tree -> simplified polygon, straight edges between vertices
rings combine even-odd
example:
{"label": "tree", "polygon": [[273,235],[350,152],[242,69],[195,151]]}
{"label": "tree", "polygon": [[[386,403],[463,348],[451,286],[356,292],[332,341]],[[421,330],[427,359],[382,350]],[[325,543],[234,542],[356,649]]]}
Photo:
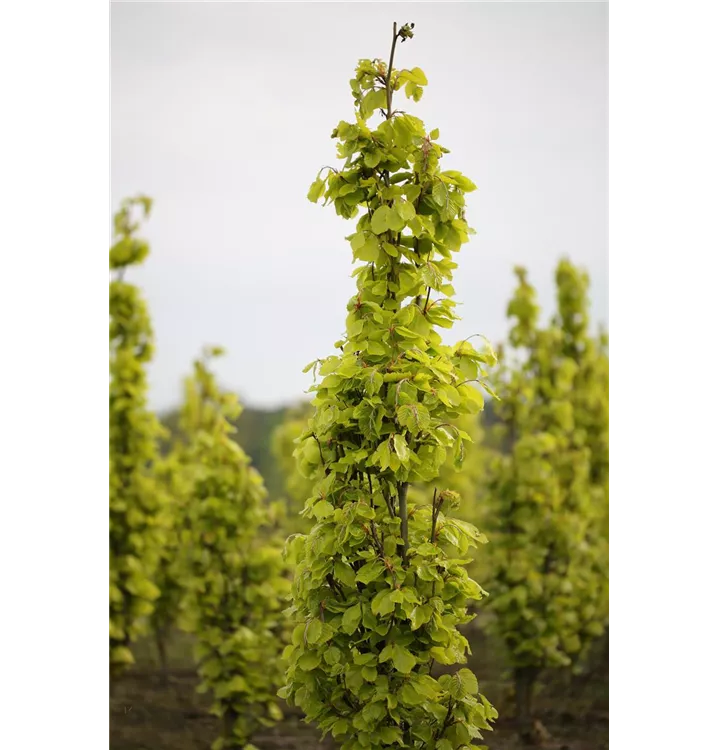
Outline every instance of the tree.
{"label": "tree", "polygon": [[[346,334],[336,345],[339,353],[312,364],[322,377],[315,387],[314,410],[297,455],[301,472],[317,480],[303,512],[316,522],[308,535],[296,535],[287,548],[296,565],[291,613],[297,623],[285,655],[289,662],[283,697],[302,708],[310,720],[342,742],[342,749],[394,746],[446,749],[465,746],[487,729],[497,712],[479,692],[476,676],[466,668],[434,678],[432,666],[465,663],[468,644],[456,626],[471,620],[466,604],[485,593],[462,566],[467,550],[485,539],[472,525],[449,515],[459,504],[459,494],[438,481],[448,454],[460,465],[469,436],[452,422],[482,408],[483,398],[472,382],[484,384],[485,368],[496,360],[492,352],[477,351],[468,340],[445,346],[435,328],[450,328],[455,318],[451,277],[456,264],[451,258],[472,233],[464,218],[465,194],[476,186],[458,171],[440,170],[439,161],[447,149],[438,144],[439,131],[426,132],[422,121],[395,108],[393,97],[400,89],[417,102],[427,81],[422,69],[395,70],[394,59],[397,42],[413,37],[412,25],[394,25],[390,61],[360,60],[350,84],[356,107],[356,123],[340,122],[334,132],[343,168],[323,168],[309,190],[310,201],[325,197],[345,219],[361,215],[349,239],[357,266],[357,294],[349,301]],[[413,483],[432,485],[431,503],[417,504],[407,498]],[[367,122],[378,109],[384,120],[373,130]]]}
{"label": "tree", "polygon": [[166,651],[172,629],[178,623],[185,589],[183,562],[182,529],[191,482],[192,467],[187,465],[188,453],[185,443],[175,438],[168,454],[158,459],[154,472],[158,489],[163,498],[159,521],[163,534],[163,542],[158,551],[158,558],[154,581],[159,591],[150,620],[151,628],[154,635],[161,667],[165,677],[168,664]]}
{"label": "tree", "polygon": [[149,253],[148,242],[135,237],[140,222],[133,219],[133,211],[140,208],[145,218],[150,214],[151,200],[143,196],[123,201],[114,218],[114,241],[110,249],[110,269],[115,274],[110,284],[110,391],[109,406],[110,470],[110,672],[115,675],[134,662],[130,645],[144,629],[159,592],[152,580],[161,538],[161,529],[158,518],[161,507],[151,468],[157,456],[157,440],[161,433],[160,424],[146,406],[147,385],[145,369],[153,354],[153,336],[147,308],[138,288],[124,280],[126,270],[143,262]]}
{"label": "tree", "polygon": [[517,268],[518,287],[508,306],[508,315],[513,321],[509,341],[516,355],[502,365],[499,375],[501,401],[495,406],[502,422],[489,463],[488,492],[491,499],[486,528],[492,540],[489,550],[491,600],[488,605],[497,615],[496,628],[506,645],[514,672],[518,719],[524,722],[531,718],[531,698],[535,681],[543,668],[572,665],[586,645],[603,631],[607,614],[607,543],[603,524],[607,514],[607,436],[607,360],[601,344],[589,338],[586,294],[588,279],[563,260],[557,270],[558,314],[546,328],[539,328],[535,289],[528,283],[525,269]]}
{"label": "tree", "polygon": [[184,461],[190,472],[190,488],[179,542],[186,558],[186,595],[180,624],[196,636],[201,691],[212,690],[214,701],[212,712],[223,718],[223,736],[213,744],[212,748],[252,748],[250,737],[261,726],[269,726],[282,717],[275,694],[282,681],[283,670],[280,659],[282,627],[281,613],[290,584],[285,576],[280,543],[267,538],[272,520],[262,479],[231,435],[235,430],[229,422],[237,418],[241,409],[234,394],[220,391],[205,359],[222,354],[220,349],[212,349],[204,360],[195,362],[194,376],[186,382],[186,400],[180,420],[186,443]]}
{"label": "tree", "polygon": [[292,533],[307,531],[311,525],[309,521],[299,515],[306,499],[310,495],[314,485],[313,467],[308,478],[300,473],[295,457],[298,440],[306,429],[312,411],[310,403],[303,403],[288,411],[283,422],[274,429],[271,439],[272,452],[283,481],[284,492],[287,498],[287,530]]}
{"label": "tree", "polygon": [[[307,532],[308,521],[302,517],[292,521],[294,515],[300,511],[307,497],[311,495],[315,482],[313,476],[316,470],[316,464],[309,464],[306,468],[308,475],[303,475],[296,459],[302,455],[301,438],[307,427],[313,411],[310,403],[306,402],[288,411],[284,422],[275,429],[272,438],[272,447],[276,462],[279,466],[288,500],[289,530]],[[465,414],[451,421],[452,425],[464,431],[471,439],[465,438],[465,458],[460,468],[455,467],[453,456],[448,455],[439,470],[439,476],[435,484],[444,487],[453,487],[462,498],[470,500],[465,505],[464,512],[473,522],[478,513],[480,500],[477,496],[483,472],[481,462],[483,454],[479,449],[483,433],[475,414]],[[418,504],[432,501],[433,489],[431,483],[411,484],[407,493],[407,501]]]}

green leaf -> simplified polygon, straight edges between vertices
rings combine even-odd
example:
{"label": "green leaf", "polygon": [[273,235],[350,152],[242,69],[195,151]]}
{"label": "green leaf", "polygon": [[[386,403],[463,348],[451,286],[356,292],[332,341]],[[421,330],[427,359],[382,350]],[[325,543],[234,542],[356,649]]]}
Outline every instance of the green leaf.
{"label": "green leaf", "polygon": [[342,629],[349,635],[353,634],[357,628],[361,620],[362,615],[361,604],[358,603],[346,609],[342,617]]}
{"label": "green leaf", "polygon": [[403,435],[397,433],[393,437],[393,442],[394,450],[397,456],[402,463],[405,464],[410,460],[410,453],[407,442]]}
{"label": "green leaf", "polygon": [[374,614],[380,616],[389,614],[394,611],[395,606],[394,601],[390,598],[392,591],[388,588],[379,592],[372,601],[371,609]]}
{"label": "green leaf", "polygon": [[356,575],[356,581],[367,584],[379,578],[385,571],[384,563],[378,560],[373,560],[360,568]]}
{"label": "green leaf", "polygon": [[365,240],[359,248],[355,249],[354,256],[357,260],[361,260],[367,262],[376,262],[379,257],[379,244],[375,235],[368,235]]}
{"label": "green leaf", "polygon": [[411,68],[414,82],[420,85],[424,86],[428,84],[428,80],[425,74],[422,69],[418,67]]}
{"label": "green leaf", "polygon": [[403,426],[407,427],[412,434],[416,435],[430,425],[430,414],[427,408],[421,404],[414,404],[401,405],[397,411],[397,421]]}
{"label": "green leaf", "polygon": [[416,663],[416,658],[404,647],[395,644],[392,656],[392,661],[396,669],[400,672],[407,674],[411,672]]}
{"label": "green leaf", "polygon": [[371,229],[376,235],[381,234],[389,230],[390,226],[390,221],[392,214],[390,207],[386,205],[381,205],[374,212],[371,219]]}
{"label": "green leaf", "polygon": [[378,447],[376,451],[376,455],[379,461],[382,470],[389,468],[390,462],[390,440],[388,439],[381,443]]}
{"label": "green leaf", "polygon": [[361,674],[364,679],[369,682],[374,682],[377,678],[378,674],[376,666],[364,666],[361,671]]}
{"label": "green leaf", "polygon": [[456,674],[457,679],[461,680],[462,688],[466,694],[473,695],[478,694],[479,689],[476,677],[472,671],[466,668],[461,668]]}
{"label": "green leaf", "polygon": [[328,501],[324,500],[319,500],[312,508],[313,515],[318,519],[321,520],[333,514],[335,509]]}
{"label": "green leaf", "polygon": [[401,201],[396,204],[395,209],[400,217],[404,222],[408,222],[416,216],[416,212],[412,203]]}
{"label": "green leaf", "polygon": [[306,630],[306,639],[309,644],[313,644],[318,642],[322,634],[322,625],[321,621],[317,619],[312,619],[309,623]]}
{"label": "green leaf", "polygon": [[402,230],[405,224],[405,223],[398,211],[394,208],[390,208],[387,220],[389,227],[392,231],[398,232]]}
{"label": "green leaf", "polygon": [[414,686],[411,682],[405,682],[399,690],[399,699],[403,705],[412,706],[416,706],[422,704],[424,700],[422,696],[417,692]]}
{"label": "green leaf", "polygon": [[351,236],[350,243],[353,250],[356,251],[360,249],[365,243],[365,236],[363,232],[357,232]]}
{"label": "green leaf", "polygon": [[310,187],[308,192],[307,197],[310,201],[315,203],[324,195],[325,187],[325,181],[321,177],[317,177]]}
{"label": "green leaf", "polygon": [[389,727],[383,726],[379,731],[379,735],[383,743],[390,746],[403,744],[402,741],[402,731],[397,727]]}
{"label": "green leaf", "polygon": [[315,652],[305,652],[298,660],[298,664],[300,668],[306,671],[310,671],[316,668],[320,664],[321,660],[319,654]]}

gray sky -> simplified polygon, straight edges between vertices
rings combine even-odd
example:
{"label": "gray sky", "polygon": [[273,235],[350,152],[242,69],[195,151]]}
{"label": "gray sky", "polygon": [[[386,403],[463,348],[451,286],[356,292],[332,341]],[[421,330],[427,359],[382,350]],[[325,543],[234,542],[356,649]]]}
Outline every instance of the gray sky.
{"label": "gray sky", "polygon": [[478,232],[457,256],[456,295],[462,320],[445,337],[450,342],[478,332],[497,342],[506,335],[505,308],[513,288],[512,266],[527,265],[547,314],[553,312],[552,269],[563,254],[587,269],[592,277],[593,319],[608,324],[607,188],[607,3],[113,3],[111,12],[112,208],[124,197],[141,191],[155,198],[154,213],[144,232],[153,250],[144,268],[128,275],[145,289],[155,328],[158,349],[150,373],[152,407],[163,409],[179,404],[181,378],[204,343],[222,344],[229,354],[217,367],[222,384],[236,390],[247,404],[272,407],[299,399],[312,380],[300,371],[310,360],[330,354],[344,327],[345,304],[354,291],[348,235],[354,224],[306,200],[306,191],[321,165],[338,164],[330,134],[337,121],[354,117],[348,81],[359,58],[388,57],[392,22],[415,22],[415,38],[397,46],[397,67],[422,67],[429,80],[422,101],[405,107],[441,133],[440,142],[451,150],[441,165],[465,172],[479,188],[467,198],[467,219]]}

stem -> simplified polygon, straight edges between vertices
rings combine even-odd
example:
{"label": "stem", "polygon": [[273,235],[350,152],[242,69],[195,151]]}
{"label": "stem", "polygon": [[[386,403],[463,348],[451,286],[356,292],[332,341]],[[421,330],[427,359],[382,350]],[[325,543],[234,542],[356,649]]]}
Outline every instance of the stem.
{"label": "stem", "polygon": [[325,463],[321,447],[321,444],[317,436],[313,432],[312,436],[315,440],[317,444],[320,456],[320,459],[324,467]]}
{"label": "stem", "polygon": [[430,296],[431,289],[432,288],[427,286],[427,291],[423,312],[424,316],[426,314]]}
{"label": "stem", "polygon": [[155,638],[160,664],[163,681],[166,681],[167,677],[167,666],[166,645],[165,632],[164,628],[161,627],[156,630]]}
{"label": "stem", "polygon": [[528,666],[516,668],[514,674],[516,706],[516,717],[520,724],[528,724],[532,717],[532,701],[534,685],[540,670],[536,667]]}
{"label": "stem", "polygon": [[391,79],[395,50],[398,37],[397,30],[397,23],[393,22],[393,37],[389,63],[386,79],[387,107],[386,119],[389,120],[392,114],[391,109],[392,98]]}
{"label": "stem", "polygon": [[234,732],[234,727],[240,715],[230,706],[227,706],[223,718],[223,735],[225,739],[230,740],[235,737]]}
{"label": "stem", "polygon": [[434,489],[432,503],[432,527],[430,540],[431,544],[435,542],[436,534],[436,524],[438,517],[438,509],[436,501],[437,491],[436,487]]}
{"label": "stem", "polygon": [[407,495],[409,485],[407,481],[399,484],[398,488],[399,508],[399,512],[401,523],[401,534],[403,542],[402,551],[402,557],[404,564],[406,564],[408,549],[409,551],[408,524]]}

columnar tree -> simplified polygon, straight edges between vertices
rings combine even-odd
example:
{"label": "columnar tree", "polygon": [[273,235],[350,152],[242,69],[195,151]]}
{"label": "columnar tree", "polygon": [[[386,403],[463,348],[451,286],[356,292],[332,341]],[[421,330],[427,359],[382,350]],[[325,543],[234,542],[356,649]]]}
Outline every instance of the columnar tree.
{"label": "columnar tree", "polygon": [[[298,512],[312,492],[315,482],[313,477],[316,471],[316,464],[311,463],[306,466],[296,460],[303,455],[301,438],[313,413],[312,404],[306,403],[291,410],[272,435],[272,450],[283,477],[289,515],[286,527],[293,532],[307,530],[310,521],[300,517],[293,519],[292,514]],[[470,442],[465,438],[465,455],[462,465],[457,468],[452,455],[448,455],[439,470],[439,476],[434,485],[453,488],[465,501],[462,508],[462,514],[475,523],[482,507],[478,494],[478,489],[483,476],[481,443],[483,433],[476,414],[470,413],[451,421],[452,425],[464,431],[470,438]],[[417,504],[431,502],[433,494],[433,483],[416,483],[410,486],[407,495],[408,500]],[[301,473],[306,468],[306,475]],[[476,566],[469,565],[469,570]]]}
{"label": "columnar tree", "polygon": [[[476,677],[466,668],[434,678],[433,665],[465,663],[468,644],[456,626],[471,620],[466,604],[485,593],[464,569],[467,551],[485,539],[474,526],[450,515],[459,505],[459,494],[438,480],[448,454],[461,464],[468,435],[453,423],[463,415],[478,412],[484,400],[473,384],[481,384],[494,354],[477,350],[469,341],[444,346],[436,328],[450,328],[455,320],[452,285],[453,257],[472,232],[464,218],[465,194],[476,186],[458,171],[439,168],[446,149],[437,142],[439,130],[427,132],[421,120],[400,110],[394,98],[400,90],[417,102],[427,81],[422,69],[395,69],[396,43],[412,37],[412,25],[394,26],[389,62],[361,59],[350,83],[356,109],[356,122],[340,122],[334,131],[342,168],[323,168],[308,192],[312,202],[324,197],[343,218],[360,217],[349,239],[356,262],[357,293],[347,304],[346,334],[337,344],[338,354],[316,362],[321,379],[315,386],[314,411],[297,455],[303,472],[317,480],[303,512],[316,522],[309,534],[296,536],[287,547],[296,564],[291,613],[297,623],[285,655],[290,662],[283,696],[342,743],[341,748],[419,747],[443,749],[464,747],[489,727],[497,712],[479,692]],[[431,486],[431,503],[411,502],[408,489],[416,482]],[[371,128],[369,120],[380,111],[382,122]]]}
{"label": "columnar tree", "polygon": [[[181,417],[181,428],[186,440],[186,463],[191,473],[180,538],[186,566],[186,595],[180,624],[197,637],[197,654],[202,691],[211,690],[214,698],[212,712],[223,718],[223,735],[213,744],[212,748],[252,748],[250,737],[260,726],[269,726],[282,716],[275,696],[284,672],[280,662],[282,621],[280,616],[289,590],[289,581],[284,576],[281,545],[267,536],[271,521],[263,481],[233,437],[232,423],[242,411],[235,395],[220,390],[204,359],[195,363],[194,377],[187,381],[186,398]],[[207,353],[216,356],[222,351],[215,349]]]}
{"label": "columnar tree", "polygon": [[309,403],[304,403],[289,410],[283,422],[272,432],[271,443],[272,454],[282,477],[287,509],[285,525],[289,532],[307,531],[311,526],[311,520],[302,518],[299,514],[314,485],[312,466],[308,476],[303,476],[294,457],[298,441],[305,430],[313,410]]}
{"label": "columnar tree", "polygon": [[499,445],[489,462],[488,490],[491,502],[486,526],[490,535],[491,607],[497,616],[496,627],[505,642],[514,671],[518,719],[526,722],[530,717],[533,686],[542,668],[571,665],[589,641],[602,633],[607,615],[607,544],[603,523],[607,510],[607,486],[603,486],[603,471],[607,472],[607,457],[602,454],[605,427],[607,440],[607,396],[602,349],[587,334],[586,301],[587,280],[564,260],[557,271],[559,314],[546,328],[539,327],[537,298],[523,268],[515,269],[519,284],[507,310],[513,322],[509,340],[515,356],[501,365],[498,390],[502,400],[496,406],[501,421]]}
{"label": "columnar tree", "polygon": [[562,355],[576,362],[577,370],[571,395],[576,429],[573,437],[576,443],[590,451],[590,490],[592,494],[592,511],[600,521],[591,528],[596,532],[594,547],[605,570],[605,588],[601,609],[607,613],[608,605],[608,555],[609,449],[609,380],[608,335],[602,331],[596,336],[590,333],[589,304],[589,276],[566,259],[562,259],[557,266],[555,277],[557,292],[557,312],[555,323],[563,333]]}
{"label": "columnar tree", "polygon": [[142,263],[150,252],[147,242],[135,236],[140,223],[132,213],[139,209],[147,217],[151,207],[151,199],[141,196],[123,202],[114,219],[114,241],[110,249],[110,268],[113,275],[109,289],[110,327],[110,393],[109,406],[110,470],[110,671],[115,675],[134,660],[129,646],[143,630],[159,592],[152,580],[160,539],[158,519],[160,500],[150,468],[157,457],[157,442],[161,429],[155,415],[148,410],[146,402],[147,385],[145,369],[153,354],[153,336],[146,304],[138,288],[124,279],[127,269]]}
{"label": "columnar tree", "polygon": [[154,472],[158,489],[163,498],[159,521],[163,534],[163,541],[158,551],[158,558],[154,581],[159,590],[150,622],[155,639],[159,658],[163,671],[167,668],[167,647],[173,627],[177,624],[185,589],[181,535],[188,495],[191,488],[191,466],[186,466],[187,452],[184,441],[174,440],[169,452],[157,461]]}

